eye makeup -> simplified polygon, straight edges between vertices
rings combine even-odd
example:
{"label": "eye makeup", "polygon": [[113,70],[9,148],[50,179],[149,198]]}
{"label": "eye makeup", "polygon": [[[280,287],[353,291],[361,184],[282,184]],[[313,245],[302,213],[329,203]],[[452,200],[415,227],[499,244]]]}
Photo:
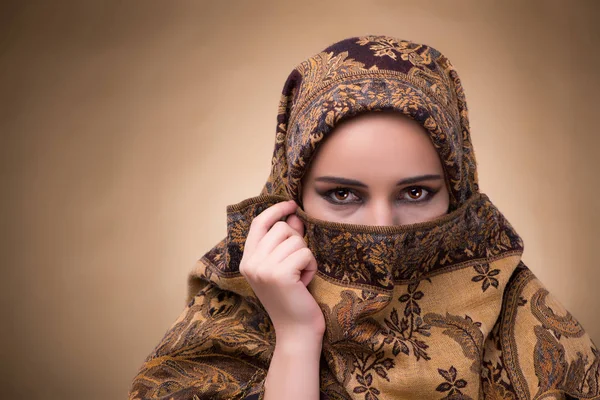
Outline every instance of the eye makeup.
{"label": "eye makeup", "polygon": [[324,199],[329,202],[336,205],[344,205],[358,204],[364,202],[364,195],[357,190],[345,187],[336,187],[332,189],[318,190],[317,188],[317,193]]}
{"label": "eye makeup", "polygon": [[[315,189],[320,196],[331,204],[343,206],[362,204],[368,201],[368,195],[356,189],[340,186],[337,187],[324,189]],[[398,195],[397,202],[407,204],[424,204],[430,201],[440,190],[421,185],[414,185],[401,190]]]}

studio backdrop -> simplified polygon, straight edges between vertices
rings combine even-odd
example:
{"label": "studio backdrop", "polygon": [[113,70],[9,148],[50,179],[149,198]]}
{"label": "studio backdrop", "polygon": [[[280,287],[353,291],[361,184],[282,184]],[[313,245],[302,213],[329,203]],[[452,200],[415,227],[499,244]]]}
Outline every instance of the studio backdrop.
{"label": "studio backdrop", "polygon": [[595,1],[325,1],[95,1],[11,1],[0,4],[0,63],[1,305],[0,397],[19,399],[123,399],[138,368],[185,306],[186,275],[200,257],[225,235],[225,206],[258,194],[269,172],[278,101],[285,78],[296,64],[342,38],[367,34],[383,34],[429,44],[449,57],[459,72],[466,91],[481,187],[525,239],[524,261],[600,345],[600,266],[596,252],[600,247],[600,135],[598,124],[600,52],[599,3]]}

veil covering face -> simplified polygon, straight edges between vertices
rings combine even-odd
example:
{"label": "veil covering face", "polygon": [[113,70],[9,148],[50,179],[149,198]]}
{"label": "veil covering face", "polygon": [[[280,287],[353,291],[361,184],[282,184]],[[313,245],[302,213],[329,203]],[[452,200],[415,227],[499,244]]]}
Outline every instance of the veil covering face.
{"label": "veil covering face", "polygon": [[543,286],[521,260],[524,245],[517,233],[485,194],[480,194],[463,87],[454,67],[444,55],[428,46],[381,35],[344,39],[298,65],[288,77],[280,101],[271,173],[260,195],[227,208],[227,237],[202,257],[190,275],[188,306],[144,363],[132,384],[129,399],[260,399],[264,392],[264,383],[274,349],[275,333],[268,315],[238,270],[252,219],[273,204],[292,198],[301,205],[302,179],[316,151],[339,122],[365,112],[396,111],[424,126],[441,160],[450,197],[449,213],[433,221],[405,226],[362,226],[315,220],[300,209],[296,212],[305,225],[305,241],[317,259],[318,271],[308,288],[324,313],[326,324],[320,368],[321,399],[599,399],[600,354],[581,326]]}

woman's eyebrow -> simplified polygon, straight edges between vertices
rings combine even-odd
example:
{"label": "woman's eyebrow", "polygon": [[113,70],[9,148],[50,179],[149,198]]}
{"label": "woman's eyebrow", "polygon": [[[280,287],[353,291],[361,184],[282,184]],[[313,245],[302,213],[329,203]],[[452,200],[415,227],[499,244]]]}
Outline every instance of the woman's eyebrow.
{"label": "woman's eyebrow", "polygon": [[428,175],[424,175],[407,178],[402,180],[397,183],[397,186],[417,183],[422,181],[437,180],[443,179],[442,178],[442,176],[437,174],[426,174]]}
{"label": "woman's eyebrow", "polygon": [[341,185],[346,185],[358,187],[368,188],[368,186],[362,182],[350,179],[339,177],[327,176],[323,176],[315,179],[315,181],[331,183],[333,183]]}

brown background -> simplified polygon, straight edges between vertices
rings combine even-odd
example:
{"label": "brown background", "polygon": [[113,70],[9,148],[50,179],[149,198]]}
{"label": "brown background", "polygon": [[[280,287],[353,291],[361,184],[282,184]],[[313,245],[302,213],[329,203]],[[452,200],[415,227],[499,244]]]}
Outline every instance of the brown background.
{"label": "brown background", "polygon": [[600,247],[598,134],[600,1],[352,1],[315,2],[255,1],[95,1],[3,2],[0,9],[0,120],[2,313],[0,390],[2,398],[53,399],[122,399],[138,367],[182,309],[187,271],[225,232],[224,206],[257,194],[268,174],[279,94],[285,78],[296,64],[333,42],[349,36],[383,33],[430,44],[447,54],[461,74],[469,102],[482,187],[523,236],[526,246],[525,261],[600,343],[599,293],[600,267],[592,252]]}

